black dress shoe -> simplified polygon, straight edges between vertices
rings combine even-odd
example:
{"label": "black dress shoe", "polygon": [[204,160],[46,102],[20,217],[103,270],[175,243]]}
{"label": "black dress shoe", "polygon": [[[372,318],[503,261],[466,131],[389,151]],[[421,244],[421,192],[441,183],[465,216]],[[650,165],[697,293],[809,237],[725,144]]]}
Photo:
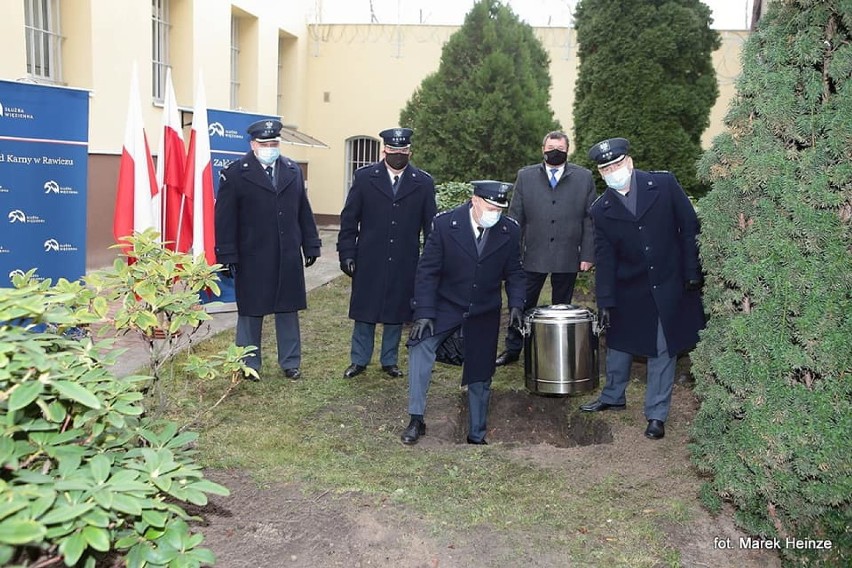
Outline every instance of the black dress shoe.
{"label": "black dress shoe", "polygon": [[399,368],[397,365],[390,365],[386,366],[382,366],[382,371],[388,375],[393,378],[398,378],[403,376],[403,372]]}
{"label": "black dress shoe", "polygon": [[504,351],[497,357],[495,362],[496,366],[502,366],[507,365],[511,363],[518,362],[520,354],[518,352]]}
{"label": "black dress shoe", "polygon": [[299,367],[296,368],[284,369],[284,376],[288,378],[293,380],[297,380],[301,378],[301,373]]}
{"label": "black dress shoe", "polygon": [[603,402],[599,399],[590,403],[584,404],[580,406],[580,410],[587,412],[596,412],[608,410],[624,410],[627,406],[624,404],[612,404]]}
{"label": "black dress shoe", "polygon": [[665,432],[664,421],[652,419],[648,421],[648,425],[645,431],[645,436],[650,439],[661,439],[665,436]]}
{"label": "black dress shoe", "polygon": [[400,437],[403,444],[410,445],[416,444],[420,436],[425,435],[426,431],[425,422],[414,418],[412,418],[409,424]]}
{"label": "black dress shoe", "polygon": [[355,364],[351,364],[343,373],[344,378],[353,378],[361,374],[366,370],[366,366],[359,365]]}
{"label": "black dress shoe", "polygon": [[477,441],[469,437],[467,437],[467,444],[480,445],[488,445],[486,440],[484,439]]}

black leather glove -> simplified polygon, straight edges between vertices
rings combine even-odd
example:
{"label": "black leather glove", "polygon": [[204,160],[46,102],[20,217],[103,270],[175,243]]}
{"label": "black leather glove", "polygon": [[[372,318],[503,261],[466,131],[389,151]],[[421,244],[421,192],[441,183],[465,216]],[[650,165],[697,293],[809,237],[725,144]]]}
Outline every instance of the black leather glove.
{"label": "black leather glove", "polygon": [[351,278],[354,276],[355,270],[355,260],[350,258],[345,258],[340,263],[340,268],[345,274]]}
{"label": "black leather glove", "polygon": [[220,271],[223,277],[231,279],[236,278],[237,272],[237,263],[230,263],[225,265]]}
{"label": "black leather glove", "polygon": [[609,308],[600,308],[599,312],[599,316],[598,323],[599,329],[604,330],[610,327],[610,312]]}
{"label": "black leather glove", "polygon": [[509,327],[513,327],[520,330],[523,324],[522,319],[522,309],[515,307],[510,308],[509,317]]}
{"label": "black leather glove", "polygon": [[685,291],[690,292],[697,291],[701,289],[703,285],[703,279],[700,277],[696,279],[690,279],[685,282],[684,287]]}
{"label": "black leather glove", "polygon": [[316,262],[317,258],[316,256],[306,256],[305,258],[305,262],[304,266],[306,267],[310,267],[311,266]]}
{"label": "black leather glove", "polygon": [[430,336],[434,331],[434,321],[430,318],[422,318],[416,320],[413,324],[409,335],[409,339],[414,340],[418,340],[422,337],[428,337],[422,333],[428,328]]}

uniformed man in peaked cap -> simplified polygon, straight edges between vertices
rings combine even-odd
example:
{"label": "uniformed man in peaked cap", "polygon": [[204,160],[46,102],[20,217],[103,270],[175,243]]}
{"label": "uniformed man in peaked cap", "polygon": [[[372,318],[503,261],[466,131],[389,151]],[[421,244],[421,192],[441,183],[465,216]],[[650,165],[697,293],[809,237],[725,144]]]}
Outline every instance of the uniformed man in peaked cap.
{"label": "uniformed man in peaked cap", "polygon": [[521,325],[525,286],[519,255],[520,231],[517,222],[501,214],[508,205],[508,193],[512,185],[498,181],[482,180],[471,182],[475,190],[470,201],[456,208],[437,215],[418,264],[412,303],[415,319],[409,338],[409,424],[400,437],[404,444],[414,444],[426,433],[425,414],[427,393],[438,346],[461,327],[464,338],[464,360],[462,384],[467,385],[469,417],[467,443],[486,444],[486,422],[492,377],[494,372],[502,302],[502,284],[506,283],[511,325]]}
{"label": "uniformed man in peaked cap", "polygon": [[280,155],[279,146],[282,123],[274,119],[265,119],[252,123],[248,128],[251,150],[222,171],[215,207],[216,256],[218,262],[229,267],[229,274],[234,277],[238,317],[236,329],[236,344],[240,346],[256,345],[255,356],[247,359],[245,364],[259,372],[261,367],[261,334],[264,315],[275,314],[278,363],[286,377],[295,380],[300,378],[301,349],[298,310],[306,309],[306,292],[303,267],[310,267],[320,254],[321,242],[307,195],[302,170],[290,159]]}
{"label": "uniformed man in peaked cap", "polygon": [[398,366],[398,355],[403,323],[411,320],[410,300],[413,294],[415,271],[420,252],[420,236],[427,237],[436,211],[435,189],[432,176],[410,163],[413,130],[407,128],[391,128],[379,133],[384,142],[384,160],[358,169],[341,214],[337,246],[341,270],[352,278],[349,316],[354,322],[351,341],[350,366],[343,372],[344,378],[353,378],[364,372],[372,357],[376,324],[382,323],[381,370],[393,379],[404,375]]}
{"label": "uniformed man in peaked cap", "polygon": [[589,151],[589,158],[598,164],[597,169],[609,187],[590,208],[595,230],[596,290],[600,326],[606,329],[606,383],[598,400],[580,406],[581,410],[589,412],[624,409],[626,404],[625,391],[634,354],[647,356],[647,382],[644,411],[648,423],[644,436],[653,439],[663,438],[670,405],[677,354],[697,344],[699,331],[705,325],[700,293],[702,279],[696,240],[698,224],[694,208],[673,174],[663,171],[646,172],[634,168],[627,139],[611,138],[595,144]]}

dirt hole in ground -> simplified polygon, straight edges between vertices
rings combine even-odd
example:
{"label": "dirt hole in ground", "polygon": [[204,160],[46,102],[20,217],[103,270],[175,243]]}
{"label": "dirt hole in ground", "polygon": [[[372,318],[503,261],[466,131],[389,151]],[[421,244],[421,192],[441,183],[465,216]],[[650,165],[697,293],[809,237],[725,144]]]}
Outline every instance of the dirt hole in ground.
{"label": "dirt hole in ground", "polygon": [[[565,396],[546,396],[533,394],[522,391],[492,393],[489,409],[486,440],[503,443],[536,444],[547,444],[557,447],[571,447],[613,443],[613,437],[610,425],[590,414],[581,413],[578,409],[580,403],[576,398]],[[466,392],[462,397],[459,405],[460,413],[455,434],[455,443],[466,443],[468,420]]]}

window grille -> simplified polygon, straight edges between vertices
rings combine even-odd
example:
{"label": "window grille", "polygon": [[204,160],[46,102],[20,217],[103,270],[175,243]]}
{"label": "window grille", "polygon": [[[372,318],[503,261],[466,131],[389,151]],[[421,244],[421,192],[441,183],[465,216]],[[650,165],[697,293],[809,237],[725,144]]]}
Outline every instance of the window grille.
{"label": "window grille", "polygon": [[239,75],[240,43],[240,20],[232,15],[231,22],[230,64],[230,105],[232,109],[236,109],[240,108],[239,101],[239,90],[240,86]]}
{"label": "window grille", "polygon": [[59,0],[24,0],[27,71],[29,76],[50,82],[58,82],[62,80],[61,74],[60,25]]}
{"label": "window grille", "polygon": [[164,100],[166,75],[169,64],[169,25],[170,0],[152,0],[152,96],[159,101]]}
{"label": "window grille", "polygon": [[367,137],[355,137],[347,141],[346,148],[346,163],[345,167],[346,175],[344,193],[347,195],[354,179],[354,172],[359,168],[372,163],[379,161],[380,157],[380,141]]}

